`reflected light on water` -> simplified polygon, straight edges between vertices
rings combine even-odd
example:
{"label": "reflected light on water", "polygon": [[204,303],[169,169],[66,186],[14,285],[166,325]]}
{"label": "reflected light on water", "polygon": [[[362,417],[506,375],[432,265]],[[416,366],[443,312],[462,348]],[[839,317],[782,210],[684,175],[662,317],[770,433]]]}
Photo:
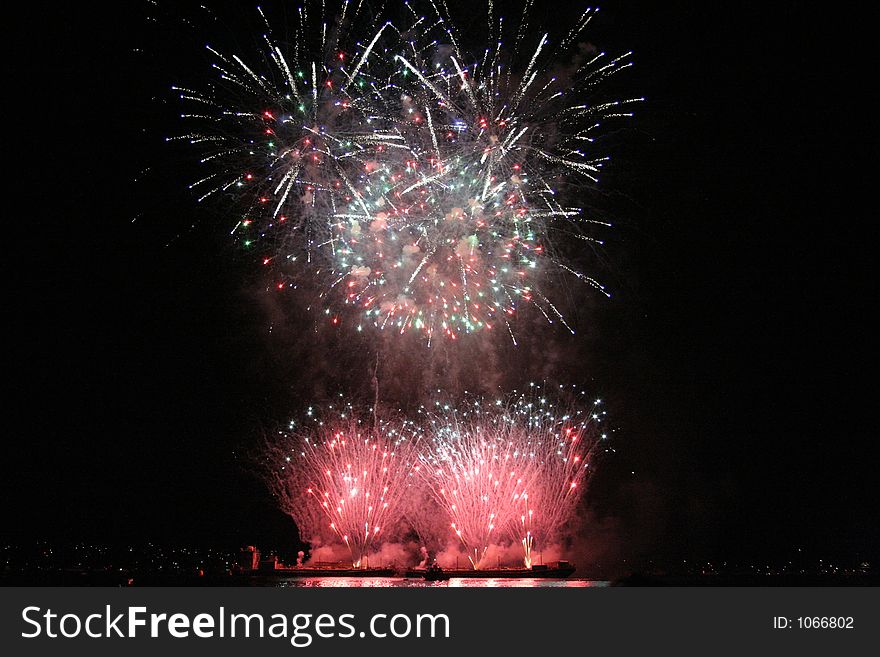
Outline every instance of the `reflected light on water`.
{"label": "reflected light on water", "polygon": [[293,577],[278,580],[275,585],[281,587],[359,588],[364,587],[405,588],[451,587],[456,588],[580,588],[609,586],[607,581],[576,579],[500,578],[452,578],[447,581],[427,581],[416,578],[368,577],[322,577],[300,578]]}
{"label": "reflected light on water", "polygon": [[280,582],[278,586],[287,587],[310,587],[333,588],[370,587],[395,587],[394,579],[388,578],[327,577],[325,578],[313,578],[293,579],[288,581]]}

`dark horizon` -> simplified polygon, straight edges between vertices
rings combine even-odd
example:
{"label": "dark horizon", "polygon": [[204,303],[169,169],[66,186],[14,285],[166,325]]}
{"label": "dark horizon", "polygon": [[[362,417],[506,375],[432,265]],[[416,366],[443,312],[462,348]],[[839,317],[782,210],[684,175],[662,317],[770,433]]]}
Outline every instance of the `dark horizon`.
{"label": "dark horizon", "polygon": [[[552,343],[565,357],[554,382],[584,384],[603,399],[618,433],[615,455],[604,461],[589,496],[590,540],[627,563],[677,563],[684,559],[780,562],[802,551],[817,558],[856,561],[880,555],[880,530],[868,410],[872,404],[869,313],[877,290],[864,213],[849,188],[867,187],[870,130],[852,134],[862,100],[846,87],[841,72],[858,54],[839,14],[820,26],[805,1],[739,9],[608,1],[586,35],[608,52],[635,50],[635,67],[616,83],[648,100],[612,143],[612,162],[599,187],[613,221],[603,278],[615,294],[607,301],[584,294],[579,336],[552,335]],[[9,542],[55,541],[184,543],[229,548],[250,543],[281,551],[296,540],[294,523],[275,508],[265,487],[248,471],[247,460],[262,432],[289,418],[320,390],[362,392],[370,386],[360,358],[332,367],[303,360],[309,319],[259,293],[262,273],[228,243],[226,225],[187,194],[191,164],[162,140],[179,129],[169,87],[183,78],[209,74],[204,61],[177,60],[187,49],[146,21],[147,8],[67,6],[30,18],[14,36],[24,121],[11,125],[16,157],[8,235],[16,234],[9,286],[10,416],[0,489],[4,501],[0,525]],[[312,371],[336,372],[359,367],[348,381],[311,380]],[[537,341],[529,353],[509,351],[511,363],[526,363],[541,352]],[[528,384],[508,373],[504,386]],[[332,357],[326,350],[311,355],[316,362]],[[267,334],[270,321],[287,329]]]}

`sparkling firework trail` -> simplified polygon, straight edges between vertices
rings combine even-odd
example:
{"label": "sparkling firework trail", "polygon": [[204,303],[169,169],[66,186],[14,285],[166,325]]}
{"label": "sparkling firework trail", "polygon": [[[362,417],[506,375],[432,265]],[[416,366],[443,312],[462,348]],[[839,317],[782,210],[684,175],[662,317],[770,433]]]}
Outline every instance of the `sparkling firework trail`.
{"label": "sparkling firework trail", "polygon": [[559,538],[564,526],[571,519],[591,473],[591,461],[605,446],[606,435],[599,427],[605,414],[596,399],[588,410],[576,402],[564,402],[565,395],[556,395],[553,400],[534,387],[528,394],[516,396],[507,401],[474,401],[459,410],[440,405],[425,412],[429,425],[429,449],[421,453],[421,475],[451,522],[451,529],[465,547],[474,568],[479,569],[490,545],[502,543],[508,537],[522,546],[524,567],[531,568],[535,546],[547,546]]}
{"label": "sparkling firework trail", "polygon": [[361,567],[372,548],[380,544],[390,530],[396,530],[401,514],[401,500],[417,460],[416,454],[417,432],[405,423],[361,421],[349,406],[329,421],[314,419],[314,411],[309,411],[310,420],[301,427],[293,423],[267,446],[270,486],[280,501],[284,511],[293,517],[304,541],[327,534],[326,528],[348,547],[354,567]]}
{"label": "sparkling firework trail", "polygon": [[529,0],[513,32],[488,3],[489,41],[472,51],[465,48],[444,3],[397,4],[380,14],[369,14],[362,3],[345,0],[336,11],[306,4],[299,10],[291,45],[275,37],[266,17],[260,55],[226,54],[208,45],[217,81],[206,89],[177,88],[182,100],[192,108],[182,115],[194,128],[177,138],[197,147],[209,172],[191,185],[201,201],[217,196],[236,200],[233,234],[244,247],[259,249],[263,263],[275,267],[278,290],[289,286],[288,272],[318,278],[321,305],[335,325],[343,305],[359,309],[358,329],[366,325],[400,332],[421,331],[428,339],[500,328],[516,341],[511,321],[522,303],[536,306],[547,320],[571,328],[548,294],[558,282],[572,277],[608,295],[601,283],[565,260],[560,247],[572,243],[599,242],[590,232],[602,224],[577,205],[607,160],[595,147],[607,121],[630,115],[630,106],[641,99],[607,101],[596,93],[606,79],[629,66],[629,53],[613,59],[578,40],[597,11],[587,9],[565,36],[530,38]]}

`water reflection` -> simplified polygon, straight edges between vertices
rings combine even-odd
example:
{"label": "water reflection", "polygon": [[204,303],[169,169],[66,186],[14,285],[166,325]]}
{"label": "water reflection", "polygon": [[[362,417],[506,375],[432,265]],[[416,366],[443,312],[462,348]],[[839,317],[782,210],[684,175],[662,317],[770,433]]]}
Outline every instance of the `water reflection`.
{"label": "water reflection", "polygon": [[362,587],[425,588],[431,587],[478,588],[526,588],[530,587],[549,588],[570,588],[603,587],[608,585],[607,581],[576,579],[514,578],[452,578],[447,581],[427,581],[416,578],[370,577],[293,577],[274,580],[273,585],[282,587],[358,588]]}

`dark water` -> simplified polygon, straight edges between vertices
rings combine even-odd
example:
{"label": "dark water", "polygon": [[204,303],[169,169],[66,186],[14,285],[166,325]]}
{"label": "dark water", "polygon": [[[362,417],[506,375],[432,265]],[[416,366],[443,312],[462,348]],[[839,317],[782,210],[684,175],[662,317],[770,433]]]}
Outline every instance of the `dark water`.
{"label": "dark water", "polygon": [[711,586],[814,586],[880,586],[880,575],[870,574],[828,576],[824,575],[802,575],[766,576],[753,573],[705,576],[670,576],[658,577],[634,574],[613,581],[579,578],[557,579],[529,578],[453,578],[447,581],[429,582],[419,578],[389,577],[305,577],[268,576],[237,577],[226,574],[201,576],[179,574],[100,572],[30,571],[13,573],[0,573],[0,586],[119,586],[263,587],[359,588],[364,587],[413,588],[443,587],[464,588],[576,588],[622,586],[684,586],[688,587]]}
{"label": "dark water", "polygon": [[536,587],[540,588],[585,587],[601,587],[608,586],[609,582],[603,581],[580,579],[506,578],[451,578],[450,580],[433,582],[415,578],[379,577],[316,577],[312,578],[276,578],[268,579],[257,585],[285,587],[321,587],[330,588],[359,587],[390,587],[395,588],[450,587],[454,588],[465,587],[491,588]]}

